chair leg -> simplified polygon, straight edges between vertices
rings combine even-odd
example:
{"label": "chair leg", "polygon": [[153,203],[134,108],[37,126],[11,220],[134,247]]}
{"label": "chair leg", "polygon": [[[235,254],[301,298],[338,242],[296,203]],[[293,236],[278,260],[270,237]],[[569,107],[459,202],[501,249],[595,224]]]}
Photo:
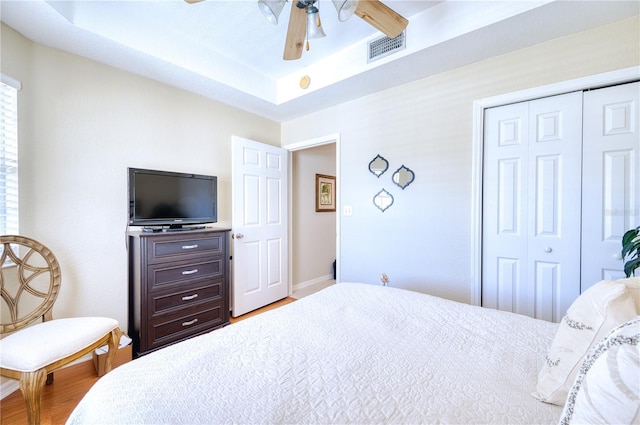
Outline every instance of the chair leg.
{"label": "chair leg", "polygon": [[108,350],[105,361],[105,374],[111,371],[112,367],[113,360],[118,349],[119,344],[121,335],[121,331],[118,327],[111,332],[110,337],[108,341]]}
{"label": "chair leg", "polygon": [[29,425],[40,425],[41,401],[41,394],[47,378],[47,374],[44,368],[33,372],[24,372],[21,377],[20,382],[20,388],[26,401],[28,421]]}

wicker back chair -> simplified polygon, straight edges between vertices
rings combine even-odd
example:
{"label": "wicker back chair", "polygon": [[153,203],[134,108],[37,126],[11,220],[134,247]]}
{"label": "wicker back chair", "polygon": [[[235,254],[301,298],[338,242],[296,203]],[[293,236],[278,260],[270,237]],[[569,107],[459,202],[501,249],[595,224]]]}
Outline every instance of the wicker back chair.
{"label": "wicker back chair", "polygon": [[1,235],[0,240],[0,296],[2,302],[0,332],[4,336],[0,341],[0,375],[18,380],[27,406],[28,424],[40,424],[41,393],[45,383],[51,383],[53,370],[58,369],[104,345],[108,345],[109,349],[106,360],[106,371],[111,370],[111,362],[117,349],[121,334],[118,322],[113,319],[101,317],[72,318],[52,320],[52,308],[61,287],[61,273],[58,261],[49,249],[35,240],[23,236]]}

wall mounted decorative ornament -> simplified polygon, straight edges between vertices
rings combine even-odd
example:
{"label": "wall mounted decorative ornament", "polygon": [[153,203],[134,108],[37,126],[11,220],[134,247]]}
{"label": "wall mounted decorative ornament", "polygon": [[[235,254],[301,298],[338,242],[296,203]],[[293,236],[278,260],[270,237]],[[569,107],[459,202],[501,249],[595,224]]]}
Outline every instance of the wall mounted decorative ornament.
{"label": "wall mounted decorative ornament", "polygon": [[393,196],[388,192],[384,189],[383,189],[375,195],[373,199],[373,203],[383,212],[387,209],[393,204],[394,200]]}
{"label": "wall mounted decorative ornament", "polygon": [[336,212],[336,181],[335,176],[316,174],[316,212]]}
{"label": "wall mounted decorative ornament", "polygon": [[388,167],[388,161],[382,157],[378,154],[369,164],[369,171],[378,177],[379,177],[387,171]]}
{"label": "wall mounted decorative ornament", "polygon": [[415,175],[412,170],[402,165],[399,169],[395,171],[392,177],[393,182],[404,190],[404,189],[414,181]]}

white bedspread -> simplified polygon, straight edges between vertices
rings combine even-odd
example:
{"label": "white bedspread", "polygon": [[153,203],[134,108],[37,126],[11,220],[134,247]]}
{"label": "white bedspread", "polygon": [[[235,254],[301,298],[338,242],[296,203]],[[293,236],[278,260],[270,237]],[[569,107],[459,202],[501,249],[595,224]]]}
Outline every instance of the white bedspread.
{"label": "white bedspread", "polygon": [[530,396],[557,325],[518,315],[461,304],[418,293],[386,287],[352,283],[339,283],[316,294],[277,309],[158,351],[119,367],[99,380],[79,404],[67,424],[151,424],[284,423],[288,424],[339,423],[373,424],[378,423],[496,423],[513,424],[556,423],[562,409],[539,401]]}

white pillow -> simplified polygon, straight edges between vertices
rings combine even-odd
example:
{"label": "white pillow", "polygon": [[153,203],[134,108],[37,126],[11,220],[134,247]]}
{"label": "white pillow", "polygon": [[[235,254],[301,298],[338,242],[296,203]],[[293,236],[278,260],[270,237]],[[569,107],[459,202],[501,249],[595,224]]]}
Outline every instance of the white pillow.
{"label": "white pillow", "polygon": [[574,382],[584,358],[592,346],[603,338],[615,327],[636,317],[640,312],[636,310],[636,299],[640,293],[640,278],[631,278],[614,281],[604,281],[598,282],[578,297],[570,307],[561,322],[547,355],[546,363],[542,368],[539,375],[536,390],[532,395],[542,401],[563,406],[566,400],[568,392]]}
{"label": "white pillow", "polygon": [[616,328],[603,340],[598,343],[588,354],[570,391],[559,423],[560,425],[579,424],[640,424],[640,316]]}

